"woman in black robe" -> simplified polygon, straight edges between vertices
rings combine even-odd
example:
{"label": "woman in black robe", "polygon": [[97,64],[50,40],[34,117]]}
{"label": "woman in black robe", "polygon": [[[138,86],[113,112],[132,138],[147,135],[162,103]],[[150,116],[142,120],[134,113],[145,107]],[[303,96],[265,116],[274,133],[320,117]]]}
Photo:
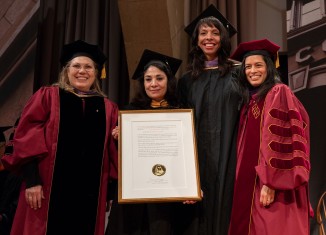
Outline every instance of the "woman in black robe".
{"label": "woman in black robe", "polygon": [[[177,82],[175,75],[182,61],[150,50],[145,50],[135,71],[133,79],[137,79],[139,87],[138,91],[130,103],[123,110],[137,110],[160,109],[171,109],[178,108],[176,93],[176,88]],[[123,235],[161,235],[174,234],[174,226],[176,226],[174,217],[175,213],[175,206],[183,203],[164,203],[130,204],[117,204],[117,194],[113,201],[108,222],[106,234]],[[117,140],[118,136],[118,129],[114,129],[113,135]]]}
{"label": "woman in black robe", "polygon": [[231,49],[229,33],[231,37],[236,31],[212,4],[184,30],[192,36],[192,48],[189,54],[189,71],[181,77],[178,83],[178,93],[182,107],[194,109],[200,174],[203,198],[201,202],[184,208],[182,224],[184,224],[178,234],[227,235],[231,211],[236,162],[236,136],[240,102],[234,63],[228,59]]}

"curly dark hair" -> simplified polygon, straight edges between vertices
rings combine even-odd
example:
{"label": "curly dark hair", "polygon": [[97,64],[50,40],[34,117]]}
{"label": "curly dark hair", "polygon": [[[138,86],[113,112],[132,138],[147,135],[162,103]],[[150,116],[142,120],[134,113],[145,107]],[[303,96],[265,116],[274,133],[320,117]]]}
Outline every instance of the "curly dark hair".
{"label": "curly dark hair", "polygon": [[[267,67],[267,75],[266,79],[259,87],[256,94],[257,94],[257,99],[259,100],[265,97],[269,91],[274,85],[278,83],[282,83],[280,77],[279,73],[273,61],[269,56],[265,55],[261,55]],[[242,89],[242,97],[245,104],[249,103],[250,97],[249,91],[254,89],[248,81],[245,72],[245,59],[248,57],[244,57],[241,66],[239,70],[239,83]]]}
{"label": "curly dark hair", "polygon": [[198,38],[199,30],[202,25],[206,25],[210,27],[216,27],[220,32],[220,47],[217,52],[218,61],[219,65],[219,69],[221,72],[221,76],[222,76],[229,72],[232,65],[232,62],[228,60],[230,54],[231,48],[231,44],[228,32],[220,21],[216,18],[211,16],[212,17],[207,17],[200,20],[197,24],[194,31],[191,39],[192,47],[189,53],[189,63],[188,68],[191,72],[193,78],[198,78],[202,71],[204,70],[206,57],[202,50],[198,46]]}
{"label": "curly dark hair", "polygon": [[151,104],[152,99],[147,95],[145,90],[144,83],[144,74],[150,66],[154,66],[165,73],[167,77],[168,81],[167,82],[167,91],[164,98],[168,103],[170,107],[177,107],[177,101],[176,92],[177,80],[168,64],[161,61],[156,60],[152,60],[144,67],[144,71],[141,74],[137,79],[138,83],[137,91],[135,96],[132,100],[130,104],[138,107],[141,108],[147,109]]}

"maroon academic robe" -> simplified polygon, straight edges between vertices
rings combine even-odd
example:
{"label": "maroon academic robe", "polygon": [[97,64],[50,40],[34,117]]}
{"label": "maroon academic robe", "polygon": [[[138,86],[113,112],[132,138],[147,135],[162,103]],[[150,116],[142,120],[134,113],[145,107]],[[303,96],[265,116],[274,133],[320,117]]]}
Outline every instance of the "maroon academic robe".
{"label": "maroon academic robe", "polygon": [[[23,111],[17,128],[15,132],[13,143],[14,150],[12,155],[5,156],[1,159],[6,168],[18,172],[25,163],[33,159],[38,159],[39,173],[43,184],[44,200],[42,200],[42,208],[35,210],[30,208],[25,201],[25,185],[23,184],[20,194],[20,198],[13,225],[11,235],[45,235],[47,228],[50,196],[57,151],[60,120],[60,105],[59,88],[54,86],[41,88],[34,94],[25,107]],[[111,134],[112,129],[117,125],[118,109],[116,104],[103,97],[105,110],[105,126],[106,126],[102,160],[99,186],[97,214],[95,224],[95,231],[94,235],[103,235],[105,227],[106,201],[108,182],[111,179],[117,179],[117,149]],[[83,203],[80,206],[82,212]],[[83,191],[87,192],[87,187]],[[61,234],[65,234],[64,230]]]}
{"label": "maroon academic robe", "polygon": [[[245,105],[242,109],[239,130],[237,149],[237,166],[235,187],[231,220],[230,224],[229,235],[286,235],[309,235],[309,213],[311,213],[308,192],[308,184],[310,169],[309,118],[303,106],[288,87],[283,84],[276,84],[268,93],[266,98],[257,102],[255,95],[251,98],[249,105]],[[260,192],[263,184],[275,190],[275,198],[273,203],[265,207],[260,204]]]}

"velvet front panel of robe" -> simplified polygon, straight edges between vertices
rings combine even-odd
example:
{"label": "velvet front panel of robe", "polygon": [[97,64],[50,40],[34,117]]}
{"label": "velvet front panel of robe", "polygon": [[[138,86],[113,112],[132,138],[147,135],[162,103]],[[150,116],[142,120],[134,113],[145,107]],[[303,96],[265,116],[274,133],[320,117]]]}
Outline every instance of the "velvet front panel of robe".
{"label": "velvet front panel of robe", "polygon": [[244,106],[241,112],[237,145],[238,145],[237,152],[237,164],[236,177],[234,189],[234,193],[231,223],[229,234],[235,235],[250,234],[251,210],[253,201],[253,197],[256,185],[257,175],[254,167],[258,165],[259,156],[260,134],[260,126],[264,100],[257,101],[255,98],[251,98],[249,105]]}
{"label": "velvet front panel of robe", "polygon": [[[60,123],[57,152],[52,185],[49,212],[49,218],[47,235],[58,234],[63,231],[79,234],[94,234],[98,204],[99,191],[100,185],[104,141],[105,137],[105,110],[103,98],[98,96],[85,97],[81,98],[72,93],[61,90],[60,95]],[[82,211],[81,214],[76,212]]]}

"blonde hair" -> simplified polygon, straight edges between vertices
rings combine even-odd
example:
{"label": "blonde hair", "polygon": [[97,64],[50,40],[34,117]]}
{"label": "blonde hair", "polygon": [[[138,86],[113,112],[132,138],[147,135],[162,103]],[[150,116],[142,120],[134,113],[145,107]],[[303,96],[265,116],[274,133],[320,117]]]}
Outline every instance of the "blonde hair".
{"label": "blonde hair", "polygon": [[[52,85],[57,86],[58,86],[63,89],[69,91],[73,91],[74,89],[74,87],[70,84],[68,74],[68,67],[69,67],[71,63],[71,59],[61,70],[59,74],[58,81]],[[95,76],[96,78],[94,82],[90,88],[90,90],[97,92],[100,95],[104,97],[106,97],[106,96],[101,89],[99,79],[98,77],[99,73],[97,64],[93,61],[93,62],[95,66]]]}

